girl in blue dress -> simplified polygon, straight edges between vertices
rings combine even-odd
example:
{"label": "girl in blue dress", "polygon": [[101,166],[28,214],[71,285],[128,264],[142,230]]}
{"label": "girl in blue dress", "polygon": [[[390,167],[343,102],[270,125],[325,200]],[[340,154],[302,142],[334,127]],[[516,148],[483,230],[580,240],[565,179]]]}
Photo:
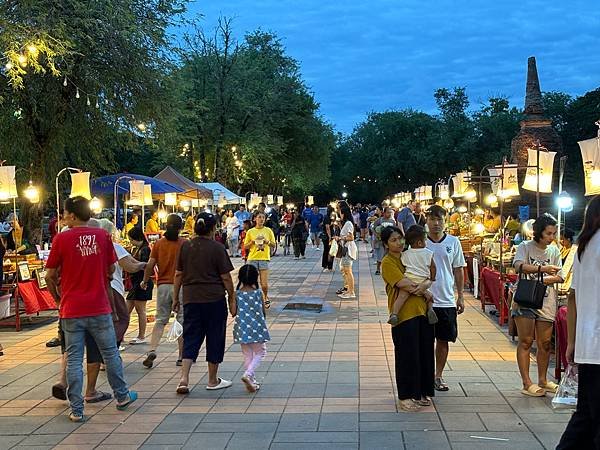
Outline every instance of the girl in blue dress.
{"label": "girl in blue dress", "polygon": [[240,343],[244,357],[244,364],[245,372],[241,379],[249,392],[255,392],[261,388],[255,377],[255,371],[267,354],[266,343],[270,338],[266,322],[263,304],[262,292],[259,287],[259,270],[254,266],[247,264],[240,268],[238,275],[239,281],[236,294],[237,308],[237,314],[233,328],[234,342]]}

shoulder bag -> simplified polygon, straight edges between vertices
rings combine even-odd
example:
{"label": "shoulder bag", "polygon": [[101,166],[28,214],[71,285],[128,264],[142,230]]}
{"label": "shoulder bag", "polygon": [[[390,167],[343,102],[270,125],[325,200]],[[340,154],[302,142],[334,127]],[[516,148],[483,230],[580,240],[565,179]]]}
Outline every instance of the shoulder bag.
{"label": "shoulder bag", "polygon": [[522,270],[522,265],[519,270],[519,278],[516,291],[513,299],[519,306],[527,308],[538,309],[542,309],[547,287],[543,282],[543,278],[540,265],[538,269],[537,279],[530,279],[526,277]]}

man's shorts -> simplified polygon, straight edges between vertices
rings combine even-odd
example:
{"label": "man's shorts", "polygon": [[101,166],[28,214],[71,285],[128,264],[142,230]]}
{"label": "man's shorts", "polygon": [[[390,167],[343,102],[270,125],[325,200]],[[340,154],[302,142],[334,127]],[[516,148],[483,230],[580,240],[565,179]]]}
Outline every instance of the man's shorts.
{"label": "man's shorts", "polygon": [[[157,288],[157,294],[156,317],[155,324],[168,325],[171,316],[173,300],[173,284],[160,284]],[[176,317],[180,324],[183,324],[183,319],[182,290],[180,290],[179,300],[180,306]]]}
{"label": "man's shorts", "polygon": [[456,307],[433,307],[434,310],[438,318],[438,321],[435,325],[435,338],[441,341],[456,342],[458,334],[457,319],[457,311]]}
{"label": "man's shorts", "polygon": [[269,261],[267,260],[248,260],[246,263],[255,267],[260,271],[265,270],[269,270]]}

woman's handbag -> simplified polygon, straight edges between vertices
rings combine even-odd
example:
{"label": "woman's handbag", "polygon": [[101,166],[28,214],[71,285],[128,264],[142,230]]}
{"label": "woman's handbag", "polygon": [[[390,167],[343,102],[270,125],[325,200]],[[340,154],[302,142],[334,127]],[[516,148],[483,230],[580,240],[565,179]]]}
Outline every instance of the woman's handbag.
{"label": "woman's handbag", "polygon": [[522,271],[522,265],[519,271],[519,278],[516,291],[513,299],[519,306],[527,308],[538,309],[542,309],[547,287],[543,282],[543,277],[541,271],[541,266],[539,266],[537,279],[530,279],[525,276]]}
{"label": "woman's handbag", "polygon": [[329,252],[329,256],[334,257],[336,257],[338,250],[338,244],[336,240],[333,240],[331,244]]}

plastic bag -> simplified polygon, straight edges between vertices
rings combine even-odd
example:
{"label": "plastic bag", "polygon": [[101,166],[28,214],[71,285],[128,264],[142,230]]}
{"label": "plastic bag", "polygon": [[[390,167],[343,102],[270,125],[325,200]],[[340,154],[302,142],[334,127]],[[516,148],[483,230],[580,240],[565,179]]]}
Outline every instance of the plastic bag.
{"label": "plastic bag", "polygon": [[173,342],[177,341],[178,338],[182,336],[183,332],[183,328],[182,324],[179,323],[177,319],[176,318],[170,328],[166,338],[168,342]]}
{"label": "plastic bag", "polygon": [[575,408],[577,404],[578,386],[578,373],[577,366],[568,365],[560,382],[559,387],[552,401],[552,407],[555,409],[568,409]]}
{"label": "plastic bag", "polygon": [[334,257],[338,256],[337,255],[338,249],[338,244],[336,240],[332,240],[329,252],[329,256]]}

